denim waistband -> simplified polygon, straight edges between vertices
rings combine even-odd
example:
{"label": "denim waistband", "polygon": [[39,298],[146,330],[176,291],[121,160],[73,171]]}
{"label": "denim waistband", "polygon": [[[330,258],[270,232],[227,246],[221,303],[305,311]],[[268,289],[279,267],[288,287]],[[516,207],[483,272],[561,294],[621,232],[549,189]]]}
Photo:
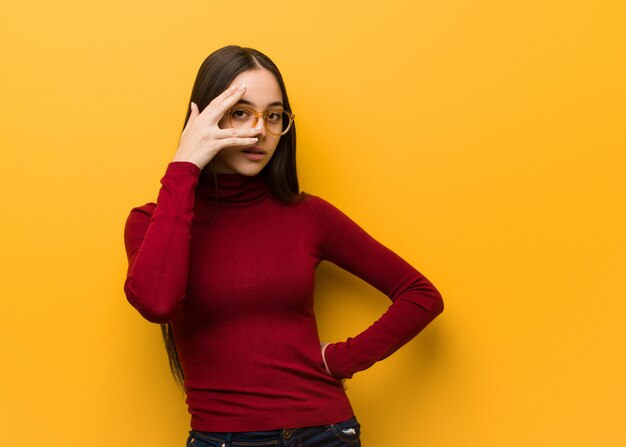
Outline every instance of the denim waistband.
{"label": "denim waistband", "polygon": [[248,432],[233,432],[229,433],[219,432],[208,432],[195,430],[191,430],[190,433],[202,440],[225,443],[235,446],[263,446],[278,445],[285,441],[290,441],[314,434],[325,429],[327,425],[299,428],[287,428],[279,430]]}

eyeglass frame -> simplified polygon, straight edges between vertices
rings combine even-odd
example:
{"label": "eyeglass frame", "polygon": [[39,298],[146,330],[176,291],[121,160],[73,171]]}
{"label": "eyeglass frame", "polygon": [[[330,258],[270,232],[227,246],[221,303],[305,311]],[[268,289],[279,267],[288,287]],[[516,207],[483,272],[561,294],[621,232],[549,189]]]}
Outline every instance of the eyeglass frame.
{"label": "eyeglass frame", "polygon": [[[267,110],[263,112],[259,112],[249,106],[239,105],[228,110],[227,113],[229,122],[232,127],[235,127],[232,122],[232,114],[235,110],[242,109],[252,112],[254,116],[254,120],[252,126],[253,128],[258,123],[259,117],[263,117],[263,124],[266,130],[271,134],[277,136],[281,136],[286,134],[290,129],[294,121],[295,116],[296,115],[284,109],[275,109]],[[288,115],[290,119],[288,126],[280,133],[275,133],[269,129],[267,123],[267,119],[266,115],[270,113],[274,113],[279,111]]]}

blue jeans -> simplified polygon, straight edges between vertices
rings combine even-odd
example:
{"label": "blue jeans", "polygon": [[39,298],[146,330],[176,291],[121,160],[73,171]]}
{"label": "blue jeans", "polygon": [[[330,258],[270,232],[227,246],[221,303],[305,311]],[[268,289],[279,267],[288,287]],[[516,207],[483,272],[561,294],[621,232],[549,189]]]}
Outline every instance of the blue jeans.
{"label": "blue jeans", "polygon": [[186,447],[219,447],[252,446],[301,447],[360,447],[360,424],[354,416],[348,420],[328,425],[299,428],[286,428],[282,430],[226,433],[218,432],[208,432],[193,430],[189,431]]}

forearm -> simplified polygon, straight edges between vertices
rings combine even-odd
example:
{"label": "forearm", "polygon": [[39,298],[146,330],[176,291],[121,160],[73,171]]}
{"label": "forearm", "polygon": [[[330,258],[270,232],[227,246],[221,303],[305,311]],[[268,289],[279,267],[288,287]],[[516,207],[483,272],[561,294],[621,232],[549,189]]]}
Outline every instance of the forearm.
{"label": "forearm", "polygon": [[124,289],[129,302],[148,320],[154,322],[166,322],[182,303],[186,291],[189,263],[189,245],[194,203],[194,195],[200,169],[192,163],[184,162],[171,162],[161,180],[162,185],[157,200],[157,205],[147,227],[142,229],[143,222],[129,220],[126,233],[127,245],[136,244],[129,257],[129,267]]}
{"label": "forearm", "polygon": [[353,338],[349,338],[344,342],[332,343],[327,346],[324,353],[327,366],[333,376],[340,379],[350,378],[357,372],[365,370],[375,363],[388,357],[419,334],[433,319],[443,311],[443,301],[439,292],[422,276],[412,287],[401,294],[382,316],[367,329]]}

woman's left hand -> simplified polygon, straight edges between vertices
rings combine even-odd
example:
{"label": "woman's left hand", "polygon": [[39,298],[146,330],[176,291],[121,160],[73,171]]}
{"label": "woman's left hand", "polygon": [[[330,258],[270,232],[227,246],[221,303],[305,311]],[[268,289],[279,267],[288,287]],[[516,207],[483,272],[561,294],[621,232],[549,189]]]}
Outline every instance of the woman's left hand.
{"label": "woman's left hand", "polygon": [[[321,342],[320,345],[321,353],[325,368],[327,373],[332,376],[332,374],[327,365],[325,357],[325,350],[329,343],[325,343]],[[345,391],[346,390],[348,389],[346,381],[348,380],[346,379],[341,379],[342,385]]]}

